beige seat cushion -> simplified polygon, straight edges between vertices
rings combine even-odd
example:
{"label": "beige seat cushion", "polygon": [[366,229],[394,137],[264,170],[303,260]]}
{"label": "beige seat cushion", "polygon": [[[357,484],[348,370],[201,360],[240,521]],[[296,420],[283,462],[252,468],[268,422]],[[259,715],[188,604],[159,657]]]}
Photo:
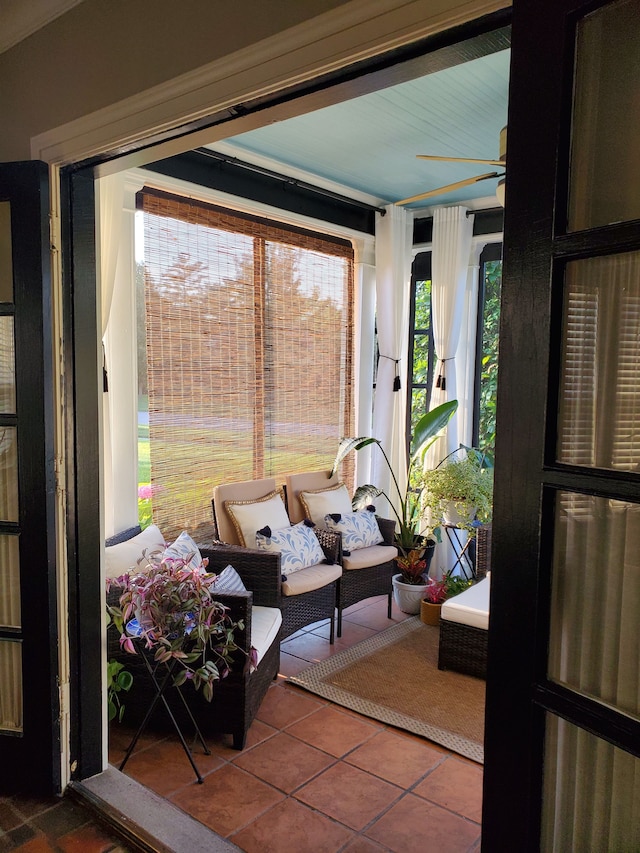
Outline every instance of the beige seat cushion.
{"label": "beige seat cushion", "polygon": [[309,567],[296,572],[288,576],[282,584],[282,591],[283,595],[288,596],[297,595],[321,588],[327,584],[338,579],[342,574],[342,567],[338,565],[319,564],[319,565]]}
{"label": "beige seat cushion", "polygon": [[343,556],[343,567],[345,571],[356,570],[376,566],[389,561],[398,555],[398,551],[396,547],[387,545],[374,545],[352,551],[350,556]]}
{"label": "beige seat cushion", "polygon": [[444,602],[441,609],[441,619],[447,621],[466,625],[472,627],[488,630],[489,618],[490,578],[490,572],[487,577],[450,599]]}
{"label": "beige seat cushion", "polygon": [[257,663],[259,666],[260,661],[268,650],[275,639],[282,623],[282,613],[278,608],[274,608],[255,605],[252,607],[251,624],[251,645],[257,650]]}

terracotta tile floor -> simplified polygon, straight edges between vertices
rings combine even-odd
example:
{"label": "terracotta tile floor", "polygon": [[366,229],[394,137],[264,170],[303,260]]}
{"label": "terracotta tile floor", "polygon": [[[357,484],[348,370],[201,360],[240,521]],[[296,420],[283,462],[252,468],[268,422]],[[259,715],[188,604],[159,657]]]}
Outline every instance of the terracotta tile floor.
{"label": "terracotta tile floor", "polygon": [[37,799],[21,797],[0,797],[0,853],[81,853],[129,853],[129,849],[107,830],[95,822],[93,816],[80,805],[66,798]]}
{"label": "terracotta tile floor", "polygon": [[[327,625],[312,626],[282,643],[280,677],[269,690],[249,732],[245,751],[232,750],[229,738],[207,739],[213,755],[195,757],[204,779],[198,786],[177,738],[147,736],[128,763],[124,771],[249,853],[377,853],[461,853],[480,849],[482,767],[428,741],[361,716],[285,683],[285,678],[390,626],[384,596],[356,604],[345,613],[342,638],[329,646]],[[111,727],[110,760],[117,766],[132,732],[121,727]],[[394,608],[394,622],[408,617]]]}
{"label": "terracotta tile floor", "polygon": [[[460,853],[480,850],[482,767],[428,741],[358,715],[285,683],[285,678],[390,626],[384,596],[359,603],[344,613],[343,636],[330,647],[327,625],[311,626],[283,643],[279,678],[268,691],[241,753],[232,749],[228,738],[208,739],[212,756],[196,755],[196,761],[206,781],[198,786],[177,738],[145,734],[124,771],[248,853],[385,853]],[[128,849],[98,825],[80,805],[66,798],[39,801],[0,797],[0,853],[128,853]],[[117,767],[133,732],[121,726],[111,727],[110,759]],[[394,608],[394,622],[408,617]]]}

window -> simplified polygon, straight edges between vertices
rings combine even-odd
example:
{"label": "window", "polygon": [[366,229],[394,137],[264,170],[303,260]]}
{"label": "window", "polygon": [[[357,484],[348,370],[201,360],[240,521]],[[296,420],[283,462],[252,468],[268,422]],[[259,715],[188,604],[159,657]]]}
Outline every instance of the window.
{"label": "window", "polygon": [[412,271],[410,306],[409,353],[409,396],[407,408],[407,443],[408,447],[416,423],[429,409],[435,357],[434,353],[433,336],[431,317],[431,252],[417,254],[413,264]]}
{"label": "window", "polygon": [[[476,349],[476,371],[473,428],[473,444],[493,454],[495,443],[495,427],[502,259],[502,244],[487,244],[480,256],[480,278],[478,294],[478,311]],[[417,420],[429,409],[435,360],[431,308],[431,252],[422,252],[415,257],[412,272],[410,314],[408,399],[407,412],[407,448]]]}
{"label": "window", "polygon": [[144,189],[138,198],[144,212],[146,348],[147,357],[150,490],[154,520],[167,536],[184,529],[206,535],[211,528],[211,491],[217,483],[247,480],[331,467],[340,436],[352,434],[353,392],[353,249],[348,242],[218,208],[212,205]]}
{"label": "window", "polygon": [[480,254],[477,341],[476,372],[473,441],[474,445],[493,455],[495,447],[496,403],[498,364],[500,305],[502,270],[502,244],[488,244]]}

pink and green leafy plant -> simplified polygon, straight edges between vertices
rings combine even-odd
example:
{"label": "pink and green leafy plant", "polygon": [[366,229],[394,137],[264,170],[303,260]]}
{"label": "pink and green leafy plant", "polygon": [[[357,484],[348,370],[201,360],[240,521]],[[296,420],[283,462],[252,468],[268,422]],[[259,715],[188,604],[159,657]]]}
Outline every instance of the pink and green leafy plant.
{"label": "pink and green leafy plant", "polygon": [[429,578],[427,587],[424,595],[424,599],[433,604],[441,604],[448,599],[458,594],[468,588],[473,583],[469,579],[449,573],[447,573],[440,579]]}
{"label": "pink and green leafy plant", "polygon": [[[239,649],[234,640],[234,631],[243,629],[243,622],[233,622],[225,605],[216,600],[214,587],[217,576],[199,569],[188,568],[185,560],[163,560],[161,552],[154,552],[142,558],[142,568],[117,578],[107,580],[107,593],[112,585],[123,589],[119,597],[119,606],[107,605],[107,610],[113,624],[120,633],[120,645],[126,652],[137,654],[136,644],[142,643],[148,652],[153,651],[154,660],[159,663],[175,663],[174,685],[180,686],[189,680],[197,690],[201,687],[205,698],[211,702],[215,682],[226,676],[231,669],[232,653]],[[127,630],[127,626],[135,618],[141,631],[136,639]],[[256,667],[255,650],[251,649],[246,665],[251,672]],[[208,565],[205,559],[203,569]]]}

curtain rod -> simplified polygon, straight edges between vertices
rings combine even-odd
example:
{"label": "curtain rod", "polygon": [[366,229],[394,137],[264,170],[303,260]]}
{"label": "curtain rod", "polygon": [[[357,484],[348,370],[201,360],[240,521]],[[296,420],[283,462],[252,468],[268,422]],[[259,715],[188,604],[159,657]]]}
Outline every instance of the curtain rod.
{"label": "curtain rod", "polygon": [[368,211],[379,213],[383,216],[386,215],[386,209],[366,203],[314,185],[276,172],[260,166],[223,154],[204,148],[196,148],[196,152],[226,164],[249,170],[302,189],[314,192]]}

